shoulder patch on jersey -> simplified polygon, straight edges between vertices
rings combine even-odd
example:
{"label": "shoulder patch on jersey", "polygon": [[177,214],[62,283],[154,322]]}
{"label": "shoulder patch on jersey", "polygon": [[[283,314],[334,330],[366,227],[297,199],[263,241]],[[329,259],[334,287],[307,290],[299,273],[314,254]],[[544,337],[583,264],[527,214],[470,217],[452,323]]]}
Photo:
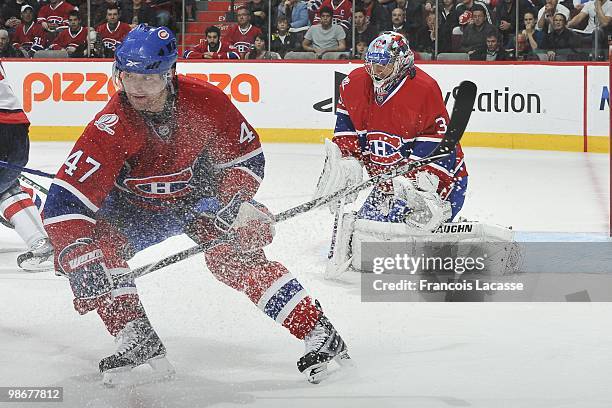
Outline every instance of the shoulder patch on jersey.
{"label": "shoulder patch on jersey", "polygon": [[113,128],[119,121],[119,117],[115,114],[104,114],[97,119],[94,124],[98,129],[112,135],[116,134]]}

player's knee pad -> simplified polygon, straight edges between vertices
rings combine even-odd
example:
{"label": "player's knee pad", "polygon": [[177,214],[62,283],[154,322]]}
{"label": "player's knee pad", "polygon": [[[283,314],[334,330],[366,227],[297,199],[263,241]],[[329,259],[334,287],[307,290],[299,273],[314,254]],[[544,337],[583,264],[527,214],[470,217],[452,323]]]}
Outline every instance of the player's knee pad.
{"label": "player's knee pad", "polygon": [[[354,228],[350,245],[350,251],[352,255],[351,265],[355,270],[371,272],[371,261],[374,256],[383,256],[372,252],[385,249],[390,257],[393,252],[401,251],[411,256],[426,256],[429,251],[435,251],[442,247],[450,254],[455,257],[464,257],[481,254],[486,254],[486,273],[495,275],[515,272],[519,266],[521,258],[520,248],[514,240],[514,234],[512,230],[504,227],[476,222],[457,222],[445,223],[440,226],[432,233],[413,228],[409,224],[395,223],[386,223],[362,219],[357,219],[354,224]],[[373,243],[398,244],[372,247],[372,251],[366,251],[367,245]]]}

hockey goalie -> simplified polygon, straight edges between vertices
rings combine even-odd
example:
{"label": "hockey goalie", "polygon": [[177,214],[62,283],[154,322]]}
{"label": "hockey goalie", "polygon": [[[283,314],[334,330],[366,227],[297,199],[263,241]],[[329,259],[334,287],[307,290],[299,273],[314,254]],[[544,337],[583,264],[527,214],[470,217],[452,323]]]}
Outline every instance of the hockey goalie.
{"label": "hockey goalie", "polygon": [[[316,186],[315,199],[363,181],[363,167],[371,177],[428,156],[443,138],[447,130],[449,119],[439,86],[429,75],[414,65],[414,56],[404,35],[393,32],[384,32],[369,45],[365,58],[365,66],[353,70],[341,84],[333,139],[325,144],[326,157],[323,171]],[[511,229],[474,222],[456,222],[457,215],[463,206],[468,185],[468,174],[461,145],[457,145],[456,150],[444,158],[376,186],[358,211],[345,213],[344,206],[355,201],[356,196],[347,196],[331,206],[336,215],[330,258],[326,272],[326,277],[337,277],[349,268],[363,271],[361,247],[364,242],[410,242],[417,246],[433,242],[496,243],[498,269],[503,273],[510,268],[517,249],[513,242],[513,234]]]}

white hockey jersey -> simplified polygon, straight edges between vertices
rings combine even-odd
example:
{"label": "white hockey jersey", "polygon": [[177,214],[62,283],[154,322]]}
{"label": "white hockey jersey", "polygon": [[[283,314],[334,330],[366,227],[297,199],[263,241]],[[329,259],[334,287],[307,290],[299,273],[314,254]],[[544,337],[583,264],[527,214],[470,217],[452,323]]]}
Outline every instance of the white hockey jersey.
{"label": "white hockey jersey", "polygon": [[22,105],[20,101],[16,96],[7,79],[2,63],[0,61],[0,123],[5,124],[29,124],[27,117],[23,111]]}

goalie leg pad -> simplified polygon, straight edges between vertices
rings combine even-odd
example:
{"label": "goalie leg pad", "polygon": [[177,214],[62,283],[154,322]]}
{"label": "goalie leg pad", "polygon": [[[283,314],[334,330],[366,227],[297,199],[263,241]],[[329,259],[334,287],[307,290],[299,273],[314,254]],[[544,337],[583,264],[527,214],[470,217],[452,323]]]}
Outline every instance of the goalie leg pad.
{"label": "goalie leg pad", "polygon": [[[432,233],[413,228],[406,224],[394,223],[386,223],[369,220],[357,219],[351,243],[352,261],[352,267],[356,270],[364,272],[371,272],[372,256],[393,256],[400,249],[409,255],[418,256],[423,255],[431,244],[446,245],[450,248],[457,247],[464,252],[474,248],[478,254],[487,253],[487,274],[498,275],[516,272],[520,266],[521,252],[519,245],[514,241],[514,233],[512,229],[500,226],[473,222],[444,223]],[[398,243],[393,252],[376,254],[364,253],[363,245],[367,243]],[[473,255],[467,253],[457,253],[457,256]],[[380,246],[379,248],[386,249],[388,246]]]}

